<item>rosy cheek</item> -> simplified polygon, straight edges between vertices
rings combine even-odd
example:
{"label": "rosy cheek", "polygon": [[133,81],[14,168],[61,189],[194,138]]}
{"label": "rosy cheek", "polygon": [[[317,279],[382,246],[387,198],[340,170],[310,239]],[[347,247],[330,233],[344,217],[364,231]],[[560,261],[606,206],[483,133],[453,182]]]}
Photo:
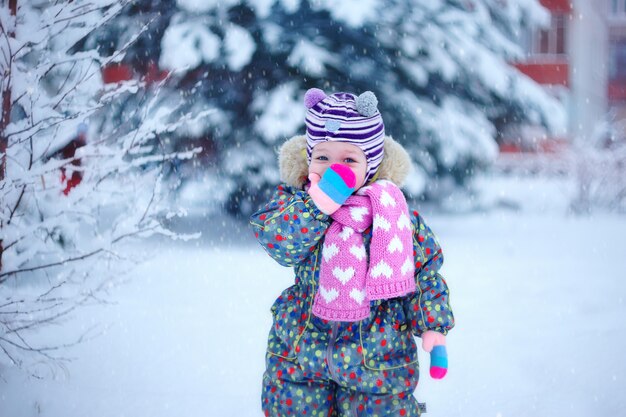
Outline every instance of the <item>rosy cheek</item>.
{"label": "rosy cheek", "polygon": [[320,175],[321,176],[324,170],[323,167],[320,167],[319,164],[311,163],[313,164],[309,165],[308,172],[309,174],[314,173],[316,173]]}

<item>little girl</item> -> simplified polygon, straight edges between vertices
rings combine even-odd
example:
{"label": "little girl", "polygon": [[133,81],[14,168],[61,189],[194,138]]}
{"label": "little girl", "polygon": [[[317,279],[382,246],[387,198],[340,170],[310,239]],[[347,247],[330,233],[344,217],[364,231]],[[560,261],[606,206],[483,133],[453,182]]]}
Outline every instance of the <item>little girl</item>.
{"label": "little girl", "polygon": [[326,94],[320,89],[309,89],[305,95],[306,117],[306,135],[291,138],[280,148],[279,161],[282,181],[270,202],[250,218],[256,237],[265,249],[279,264],[295,268],[295,283],[281,294],[272,307],[274,322],[269,336],[263,385],[262,406],[266,416],[419,416],[424,410],[412,394],[418,385],[419,369],[416,344],[413,335],[421,337],[424,350],[431,353],[431,377],[442,378],[448,369],[444,337],[454,324],[446,283],[438,272],[443,261],[440,245],[417,211],[410,212],[400,188],[410,168],[410,158],[400,144],[384,134],[384,125],[373,93],[367,92],[357,97],[347,93]]}

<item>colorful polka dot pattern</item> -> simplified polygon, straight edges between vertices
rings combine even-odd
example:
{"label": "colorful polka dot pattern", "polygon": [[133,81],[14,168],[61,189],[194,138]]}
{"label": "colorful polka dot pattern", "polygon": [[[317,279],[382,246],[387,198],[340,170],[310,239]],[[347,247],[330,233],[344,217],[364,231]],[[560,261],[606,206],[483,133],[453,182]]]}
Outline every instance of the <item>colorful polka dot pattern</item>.
{"label": "colorful polka dot pattern", "polygon": [[414,236],[414,245],[417,291],[403,298],[404,302],[404,308],[407,313],[412,329],[416,336],[420,336],[424,332],[428,330],[437,331],[445,335],[454,325],[454,317],[449,304],[449,292],[446,282],[438,272],[443,263],[443,256],[440,245],[432,231],[424,222],[422,218],[417,212],[413,212]]}
{"label": "colorful polka dot pattern", "polygon": [[323,236],[329,225],[329,217],[318,209],[308,194],[302,190],[294,190],[287,186],[279,185],[271,201],[266,206],[251,217],[250,221],[255,230],[255,235],[269,255],[283,266],[295,266],[310,256]]}
{"label": "colorful polka dot pattern", "polygon": [[[283,291],[272,307],[274,322],[269,335],[265,374],[263,380],[262,406],[266,416],[418,416],[420,412],[413,393],[418,384],[419,374],[416,343],[413,337],[429,329],[445,333],[454,326],[454,320],[448,302],[448,288],[437,272],[443,261],[440,248],[433,234],[416,212],[412,216],[414,255],[418,288],[416,292],[400,298],[372,301],[369,317],[357,323],[329,322],[313,316],[310,311],[318,283],[322,241],[330,219],[317,209],[306,192],[279,185],[271,201],[251,218],[256,236],[269,255],[282,265],[295,267],[295,284]],[[365,248],[369,252],[371,230],[365,230],[364,235]]]}
{"label": "colorful polka dot pattern", "polygon": [[[328,322],[313,316],[303,333],[301,340],[293,352],[295,358],[291,360],[268,352],[266,360],[266,370],[263,380],[262,406],[266,416],[336,415],[385,416],[419,416],[417,402],[413,394],[419,380],[419,371],[414,340],[408,328],[402,331],[393,329],[393,323],[388,330],[383,327],[393,317],[390,310],[403,308],[396,300],[382,303],[377,310],[372,328],[366,329],[355,323]],[[280,332],[275,326],[270,333],[269,349],[291,353],[288,343],[279,336]]]}

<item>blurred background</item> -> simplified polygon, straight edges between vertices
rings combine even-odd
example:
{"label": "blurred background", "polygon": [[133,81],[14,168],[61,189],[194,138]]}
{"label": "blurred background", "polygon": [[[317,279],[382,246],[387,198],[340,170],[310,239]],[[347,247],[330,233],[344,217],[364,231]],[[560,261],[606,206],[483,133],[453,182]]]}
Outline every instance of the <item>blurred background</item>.
{"label": "blurred background", "polygon": [[[133,23],[150,24],[120,62],[103,68],[104,84],[142,80],[147,87],[164,88],[158,83],[168,77],[167,92],[160,91],[162,105],[176,108],[173,118],[210,109],[206,117],[180,127],[164,140],[174,150],[202,149],[196,157],[170,168],[180,185],[177,194],[186,204],[203,207],[208,214],[207,199],[237,217],[246,217],[266,199],[268,191],[278,180],[274,151],[284,139],[303,132],[302,93],[313,86],[330,91],[376,91],[388,132],[409,150],[416,168],[406,190],[415,200],[443,203],[457,192],[470,199],[478,197],[471,186],[472,179],[491,168],[510,172],[581,175],[580,181],[594,182],[603,174],[577,173],[578,155],[622,146],[625,134],[624,3],[617,0],[575,4],[568,1],[520,2],[392,2],[381,11],[374,4],[364,7],[316,2],[205,2],[181,1],[171,5],[135,4],[109,28],[89,37],[87,45],[119,49],[136,34]],[[623,211],[623,187],[611,195],[596,196],[597,189],[582,191],[573,200],[576,210],[590,210],[589,203]],[[130,94],[100,124],[99,132],[110,130],[137,102],[137,94]],[[597,183],[580,187],[601,188]]]}
{"label": "blurred background", "polygon": [[625,271],[626,267],[626,0],[343,0],[124,0],[0,0],[0,64],[2,99],[0,135],[0,416],[261,416],[260,392],[270,307],[282,290],[293,283],[292,271],[274,264],[257,244],[246,220],[268,200],[279,179],[276,149],[288,138],[304,133],[304,93],[308,88],[376,94],[387,132],[407,149],[414,166],[404,189],[410,205],[421,212],[438,236],[447,259],[443,271],[450,288],[458,326],[449,336],[450,374],[439,383],[424,377],[416,394],[434,416],[625,415],[626,363],[619,359],[626,347]]}

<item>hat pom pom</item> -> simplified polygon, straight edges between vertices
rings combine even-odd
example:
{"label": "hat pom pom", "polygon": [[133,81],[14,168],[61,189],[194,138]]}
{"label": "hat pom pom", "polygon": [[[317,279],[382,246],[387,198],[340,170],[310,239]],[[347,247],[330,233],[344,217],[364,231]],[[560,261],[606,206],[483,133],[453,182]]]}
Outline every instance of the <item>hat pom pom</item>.
{"label": "hat pom pom", "polygon": [[357,110],[362,116],[369,117],[373,116],[377,113],[378,109],[377,110],[378,101],[374,93],[370,91],[366,91],[360,95],[356,99],[356,106]]}
{"label": "hat pom pom", "polygon": [[311,88],[305,93],[304,98],[304,102],[306,109],[310,109],[325,98],[327,97],[323,90],[316,88]]}

